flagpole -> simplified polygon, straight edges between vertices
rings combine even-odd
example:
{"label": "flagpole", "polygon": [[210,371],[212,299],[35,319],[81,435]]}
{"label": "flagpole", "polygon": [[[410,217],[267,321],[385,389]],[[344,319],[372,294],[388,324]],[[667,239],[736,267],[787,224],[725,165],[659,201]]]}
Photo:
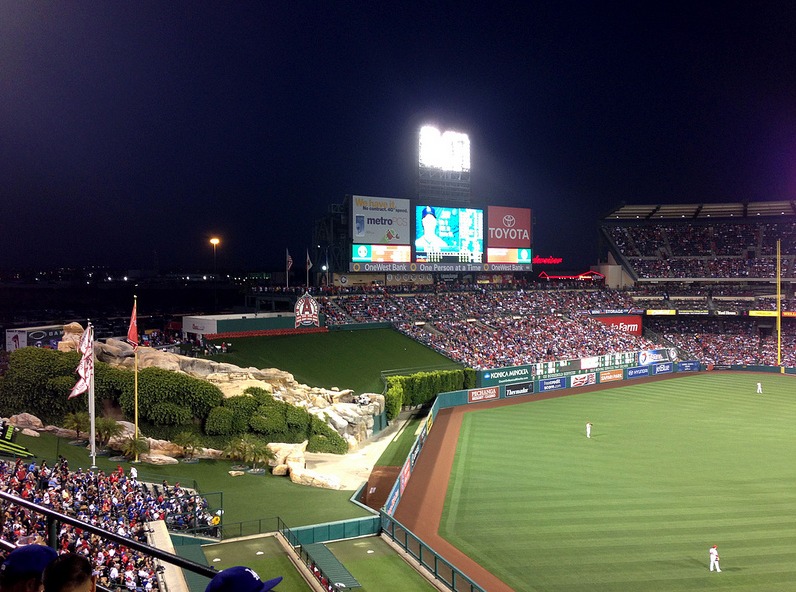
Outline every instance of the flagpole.
{"label": "flagpole", "polygon": [[[136,441],[134,446],[135,452],[134,462],[139,463],[138,448],[139,429],[138,412],[138,343],[134,347],[134,376],[135,374],[134,383],[134,423],[135,427],[134,436]],[[136,315],[136,336],[137,334],[137,296],[134,294],[134,311]]]}
{"label": "flagpole", "polygon": [[89,332],[89,341],[92,345],[91,351],[92,355],[92,362],[91,366],[92,370],[89,378],[88,401],[90,420],[90,445],[91,469],[97,469],[96,460],[96,429],[95,422],[96,418],[95,403],[95,382],[94,377],[96,365],[96,354],[93,346],[94,336],[94,331],[93,326],[88,320],[87,325],[87,329]]}
{"label": "flagpole", "polygon": [[286,248],[286,289],[289,288],[289,273],[290,265],[289,266],[290,259],[289,252]]}
{"label": "flagpole", "polygon": [[306,288],[305,292],[309,290],[309,272],[311,265],[310,259],[309,256],[308,251],[307,249],[306,256],[306,265],[305,263],[306,271]]}
{"label": "flagpole", "polygon": [[777,243],[776,256],[777,260],[776,265],[777,299],[777,316],[776,320],[777,342],[777,364],[780,368],[780,372],[784,372],[784,368],[782,367],[781,346],[781,317],[782,313],[781,308],[781,302],[782,298],[781,289],[781,242],[778,238]]}

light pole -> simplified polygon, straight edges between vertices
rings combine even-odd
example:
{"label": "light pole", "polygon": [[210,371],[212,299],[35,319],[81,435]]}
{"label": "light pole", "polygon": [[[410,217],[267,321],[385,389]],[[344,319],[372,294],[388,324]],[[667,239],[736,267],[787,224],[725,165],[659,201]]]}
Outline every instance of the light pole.
{"label": "light pole", "polygon": [[217,247],[220,243],[220,239],[216,237],[212,237],[209,241],[213,248],[213,260],[214,264],[213,271],[213,281],[214,301],[215,313],[218,309],[217,286],[218,282],[217,273],[217,260],[216,256],[217,252]]}
{"label": "light pole", "polygon": [[[328,289],[330,285],[329,283],[330,279],[330,269],[328,255],[329,244],[327,244],[325,248],[325,263],[321,269],[325,272],[326,276],[326,285]],[[319,251],[322,245],[318,245]]]}
{"label": "light pole", "polygon": [[217,262],[216,255],[217,247],[220,243],[220,239],[216,237],[212,237],[209,242],[213,247],[213,254],[214,266],[213,271],[215,276],[217,272],[217,268],[216,263]]}

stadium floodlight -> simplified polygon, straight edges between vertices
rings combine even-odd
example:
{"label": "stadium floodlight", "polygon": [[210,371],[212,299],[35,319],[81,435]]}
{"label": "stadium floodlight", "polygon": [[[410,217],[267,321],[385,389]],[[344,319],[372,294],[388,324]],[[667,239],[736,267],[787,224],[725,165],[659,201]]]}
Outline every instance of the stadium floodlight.
{"label": "stadium floodlight", "polygon": [[453,131],[440,132],[435,126],[423,126],[420,131],[419,150],[419,163],[421,167],[435,168],[447,171],[461,172],[470,170],[470,141],[467,134]]}

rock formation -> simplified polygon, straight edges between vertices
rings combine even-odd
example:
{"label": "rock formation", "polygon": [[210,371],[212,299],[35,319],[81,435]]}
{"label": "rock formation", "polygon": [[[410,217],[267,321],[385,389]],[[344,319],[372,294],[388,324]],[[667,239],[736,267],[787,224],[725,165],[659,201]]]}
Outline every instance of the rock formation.
{"label": "rock formation", "polygon": [[[305,409],[323,420],[334,429],[346,440],[350,451],[356,450],[360,444],[373,434],[374,417],[384,412],[385,404],[383,395],[378,394],[354,395],[350,389],[340,390],[335,387],[328,389],[299,384],[290,373],[275,369],[240,368],[236,365],[174,354],[150,348],[138,348],[138,368],[156,367],[183,373],[213,383],[228,397],[242,394],[248,387],[259,387],[270,393],[277,399]],[[97,342],[95,348],[97,359],[114,366],[132,370],[134,366],[134,354],[131,345],[119,340],[108,339],[106,343]],[[69,340],[64,347],[76,347],[75,340]]]}

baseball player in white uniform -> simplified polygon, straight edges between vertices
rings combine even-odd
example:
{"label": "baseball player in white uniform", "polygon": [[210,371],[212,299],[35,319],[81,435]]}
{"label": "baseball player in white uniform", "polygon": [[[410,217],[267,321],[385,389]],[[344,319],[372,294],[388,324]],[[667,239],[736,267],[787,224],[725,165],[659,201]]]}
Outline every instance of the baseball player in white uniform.
{"label": "baseball player in white uniform", "polygon": [[586,434],[587,438],[590,438],[591,436],[592,423],[588,422],[586,424]]}
{"label": "baseball player in white uniform", "polygon": [[713,545],[709,550],[710,563],[709,568],[710,572],[714,571],[714,566],[716,572],[720,573],[721,571],[719,563],[719,556],[717,546]]}

